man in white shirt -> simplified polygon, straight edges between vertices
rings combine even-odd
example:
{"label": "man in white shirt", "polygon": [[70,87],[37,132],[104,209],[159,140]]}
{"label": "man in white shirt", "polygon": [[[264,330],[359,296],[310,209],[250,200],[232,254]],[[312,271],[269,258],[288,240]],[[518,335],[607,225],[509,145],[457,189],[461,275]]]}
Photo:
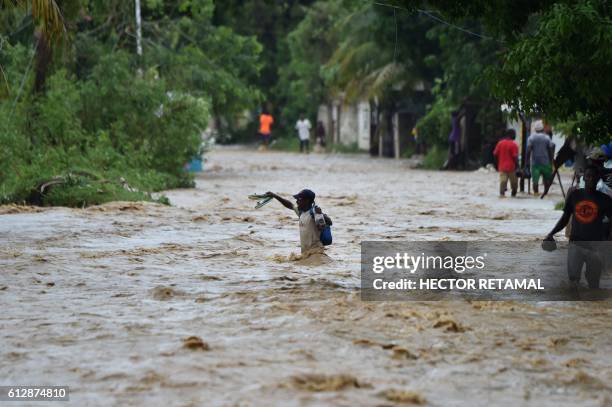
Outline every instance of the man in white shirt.
{"label": "man in white shirt", "polygon": [[[267,192],[266,195],[278,200],[283,206],[295,212],[299,220],[299,228],[301,253],[306,254],[323,250],[323,244],[321,240],[321,232],[324,226],[319,226],[315,221],[315,214],[322,214],[321,208],[315,205],[315,193],[308,189],[304,189],[293,196],[296,200],[295,204],[273,192]],[[332,221],[327,215],[323,214],[325,221],[325,225],[332,226]]]}
{"label": "man in white shirt", "polygon": [[298,132],[298,136],[300,140],[300,152],[304,152],[309,153],[309,144],[311,124],[309,120],[300,115],[300,119],[297,122],[295,127]]}

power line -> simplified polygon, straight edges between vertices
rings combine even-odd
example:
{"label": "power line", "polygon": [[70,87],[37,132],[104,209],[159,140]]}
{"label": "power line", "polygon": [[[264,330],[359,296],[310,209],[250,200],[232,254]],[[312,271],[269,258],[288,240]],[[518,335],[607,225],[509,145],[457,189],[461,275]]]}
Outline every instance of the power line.
{"label": "power line", "polygon": [[423,14],[434,20],[463,32],[482,39],[493,40],[500,42],[503,42],[491,37],[482,35],[461,27],[448,22],[434,15],[427,11],[418,9],[418,11]]}
{"label": "power line", "polygon": [[465,33],[482,39],[498,41],[499,42],[504,42],[491,37],[482,35],[465,28],[456,25],[444,20],[441,18],[436,16],[431,12],[427,10],[419,9],[418,8],[413,10],[407,8],[384,3],[376,2],[376,0],[373,4],[381,6],[389,7],[394,9],[394,16],[395,14],[395,10],[400,10],[407,11],[411,12],[416,11],[421,14],[422,14],[435,21],[460,31]]}

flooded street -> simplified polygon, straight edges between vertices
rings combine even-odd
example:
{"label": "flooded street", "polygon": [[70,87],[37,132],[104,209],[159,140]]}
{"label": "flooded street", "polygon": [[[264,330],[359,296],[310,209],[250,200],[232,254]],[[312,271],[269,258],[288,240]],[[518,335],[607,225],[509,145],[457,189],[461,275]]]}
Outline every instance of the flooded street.
{"label": "flooded street", "polygon": [[[557,185],[544,200],[522,194],[517,198],[498,199],[498,174],[485,172],[436,172],[410,169],[406,160],[373,159],[364,155],[303,155],[219,147],[210,154],[203,173],[197,176],[197,189],[167,191],[173,207],[144,203],[114,203],[85,209],[43,208],[28,210],[5,206],[0,217],[0,336],[0,385],[70,385],[70,405],[257,406],[301,406],[466,405],[603,406],[612,404],[612,308],[607,303],[431,302],[362,302],[359,295],[361,240],[539,240],[551,229],[561,213],[552,209],[562,198]],[[326,250],[332,260],[320,265],[308,258],[300,260],[297,216],[274,201],[257,211],[247,195],[272,191],[288,198],[305,187],[317,192],[317,202],[333,220],[334,244]]]}

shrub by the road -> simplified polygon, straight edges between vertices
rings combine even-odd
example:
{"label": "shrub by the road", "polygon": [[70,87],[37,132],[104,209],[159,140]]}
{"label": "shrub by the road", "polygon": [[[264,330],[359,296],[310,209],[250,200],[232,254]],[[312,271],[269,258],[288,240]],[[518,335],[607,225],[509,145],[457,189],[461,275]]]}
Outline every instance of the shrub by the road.
{"label": "shrub by the road", "polygon": [[[84,80],[78,80],[62,68],[47,79],[44,93],[38,94],[27,89],[32,84],[26,84],[19,101],[9,97],[0,101],[0,124],[5,127],[0,133],[0,203],[12,202],[45,205],[84,206],[115,200],[152,200],[150,192],[191,185],[193,179],[183,168],[185,163],[198,154],[201,142],[201,132],[206,126],[209,116],[209,101],[169,90],[163,79],[157,78],[154,71],[137,74],[131,65],[128,55],[120,51],[102,57]],[[7,46],[2,64],[6,71],[20,73],[26,69],[28,54],[22,46]],[[22,75],[6,75],[17,82]],[[10,83],[11,89],[19,89],[20,83]]]}

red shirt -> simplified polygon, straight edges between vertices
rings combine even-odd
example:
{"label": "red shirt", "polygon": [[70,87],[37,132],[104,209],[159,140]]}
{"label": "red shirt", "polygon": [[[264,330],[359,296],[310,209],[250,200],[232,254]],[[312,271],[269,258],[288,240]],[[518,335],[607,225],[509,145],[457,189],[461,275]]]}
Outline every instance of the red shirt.
{"label": "red shirt", "polygon": [[497,158],[498,162],[498,171],[503,172],[511,172],[516,170],[516,161],[518,157],[518,147],[516,143],[512,140],[508,139],[503,139],[498,142],[494,150],[493,155]]}

